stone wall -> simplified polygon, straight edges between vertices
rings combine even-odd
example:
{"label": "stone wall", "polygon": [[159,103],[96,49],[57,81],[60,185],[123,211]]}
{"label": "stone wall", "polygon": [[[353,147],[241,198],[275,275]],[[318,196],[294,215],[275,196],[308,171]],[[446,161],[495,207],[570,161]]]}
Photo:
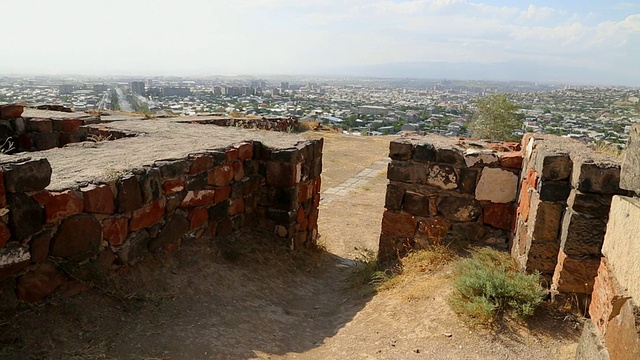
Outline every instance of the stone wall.
{"label": "stone wall", "polygon": [[159,160],[128,172],[116,173],[104,182],[84,183],[64,189],[48,190],[53,171],[47,158],[0,156],[0,285],[15,289],[19,299],[38,302],[69,280],[58,264],[94,262],[102,271],[113,271],[136,262],[151,252],[177,250],[182,241],[203,237],[216,238],[257,227],[278,235],[286,245],[294,249],[312,245],[316,241],[323,140],[299,141],[290,147],[271,148],[258,141],[247,141],[211,150],[194,152],[185,157]]}
{"label": "stone wall", "polygon": [[523,164],[516,224],[516,231],[511,249],[512,254],[522,268],[530,272],[539,271],[546,281],[546,285],[556,293],[590,294],[600,261],[601,251],[612,195],[627,193],[619,188],[620,176],[620,158],[596,152],[585,144],[571,139],[547,135],[528,134],[523,139]]}
{"label": "stone wall", "polygon": [[438,243],[451,231],[473,241],[506,249],[513,227],[518,181],[522,160],[519,143],[490,143],[430,135],[422,137],[403,138],[392,141],[390,145],[390,163],[388,169],[388,183],[379,248],[379,260],[392,261],[413,249],[421,248],[429,244]]}
{"label": "stone wall", "polygon": [[640,232],[640,140],[640,125],[634,125],[622,165],[620,186],[629,191],[631,196],[614,196],[610,208],[609,218],[602,248],[603,256],[597,270],[589,312],[590,318],[587,322],[578,349],[577,358],[626,360],[640,359],[640,291],[640,243],[638,239]]}
{"label": "stone wall", "polygon": [[298,118],[294,117],[277,117],[273,118],[262,117],[258,118],[240,117],[216,116],[198,116],[194,117],[179,118],[179,121],[186,122],[204,124],[211,124],[220,126],[237,127],[249,129],[257,129],[284,132],[290,132],[296,129],[298,124]]}

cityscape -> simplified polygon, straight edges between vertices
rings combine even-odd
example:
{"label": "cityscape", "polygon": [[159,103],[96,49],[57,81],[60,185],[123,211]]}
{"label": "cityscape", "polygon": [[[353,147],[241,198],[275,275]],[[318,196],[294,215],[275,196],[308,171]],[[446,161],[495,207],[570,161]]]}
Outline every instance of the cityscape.
{"label": "cityscape", "polygon": [[486,95],[505,92],[523,118],[522,128],[514,135],[530,132],[554,134],[580,139],[586,142],[624,147],[632,124],[640,121],[640,89],[628,87],[604,87],[522,82],[365,78],[297,77],[264,78],[248,77],[187,78],[173,77],[130,78],[52,77],[0,77],[0,103],[22,102],[29,106],[54,105],[70,110],[104,113],[113,112],[149,117],[159,117],[214,114],[235,117],[297,117],[300,121],[314,122],[341,130],[348,134],[369,136],[394,135],[404,131],[416,131],[454,136],[468,136],[467,126],[475,109],[476,100]]}

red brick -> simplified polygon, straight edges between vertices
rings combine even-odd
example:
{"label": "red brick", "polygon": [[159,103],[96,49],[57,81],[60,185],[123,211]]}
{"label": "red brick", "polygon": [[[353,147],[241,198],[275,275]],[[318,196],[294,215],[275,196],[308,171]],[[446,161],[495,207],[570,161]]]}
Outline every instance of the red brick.
{"label": "red brick", "polygon": [[62,131],[67,132],[76,132],[84,123],[82,119],[65,119],[63,120],[62,121]]}
{"label": "red brick", "polygon": [[81,189],[82,194],[83,192],[84,206],[85,211],[95,213],[110,214],[114,213],[115,209],[114,201],[115,197],[110,186],[103,184],[99,185],[91,184]]}
{"label": "red brick", "polygon": [[164,216],[165,212],[165,205],[166,203],[165,198],[161,198],[161,199],[146,206],[137,210],[133,211],[130,226],[130,231],[136,231],[145,228],[154,224],[158,222]]}
{"label": "red brick", "polygon": [[235,161],[232,165],[234,172],[234,180],[238,181],[242,180],[245,176],[243,162],[239,161]]}
{"label": "red brick", "polygon": [[213,167],[213,160],[210,156],[204,155],[197,155],[192,158],[192,163],[189,170],[189,174],[194,175],[208,170]]}
{"label": "red brick", "polygon": [[230,197],[232,190],[231,186],[226,186],[219,188],[215,189],[214,202],[214,204],[217,204],[226,200]]}
{"label": "red brick", "polygon": [[451,224],[441,217],[435,217],[418,222],[418,231],[427,237],[431,243],[439,245],[442,238],[446,235],[448,231],[451,226]]}
{"label": "red brick", "polygon": [[10,231],[6,224],[2,222],[0,222],[0,249],[6,244],[9,239],[11,235]]}
{"label": "red brick", "polygon": [[4,183],[4,173],[2,172],[0,172],[0,207],[4,207],[7,206],[6,197],[6,189]]}
{"label": "red brick", "polygon": [[239,198],[234,200],[230,201],[228,212],[230,216],[236,215],[240,214],[244,212],[244,202],[242,197]]}
{"label": "red brick", "polygon": [[252,158],[253,156],[253,144],[249,143],[244,143],[239,145],[237,149],[238,151],[238,158],[241,160],[247,160]]}
{"label": "red brick", "polygon": [[189,191],[183,200],[180,206],[183,207],[193,207],[211,205],[214,203],[215,191],[213,190],[197,190],[193,191]]}
{"label": "red brick", "polygon": [[228,185],[234,178],[234,171],[232,166],[228,165],[222,165],[213,168],[208,175],[208,184],[220,187]]}
{"label": "red brick", "polygon": [[488,204],[483,206],[483,219],[484,223],[493,226],[493,227],[509,231],[514,229],[514,220],[515,210],[513,206],[508,204]]}
{"label": "red brick", "polygon": [[522,166],[522,153],[519,151],[514,151],[516,152],[511,152],[503,153],[500,158],[500,163],[501,167],[509,168],[513,168],[520,169]]}
{"label": "red brick", "polygon": [[229,163],[238,160],[238,150],[234,148],[230,148],[225,151],[226,157],[226,161]]}
{"label": "red brick", "polygon": [[113,246],[122,244],[126,238],[128,233],[128,218],[107,218],[102,221],[103,233],[103,237],[109,244]]}
{"label": "red brick", "polygon": [[382,224],[382,234],[398,237],[411,238],[415,237],[416,225],[416,219],[410,214],[386,210],[383,215]]}
{"label": "red brick", "polygon": [[207,223],[208,217],[208,213],[206,209],[207,208],[196,208],[189,211],[188,218],[190,222],[190,228],[191,230],[199,227]]}
{"label": "red brick", "polygon": [[49,132],[53,132],[53,127],[52,122],[50,119],[46,119],[32,118],[31,120],[30,118],[28,125],[28,129],[32,132],[44,133]]}
{"label": "red brick", "polygon": [[185,186],[184,180],[178,179],[174,179],[176,180],[170,180],[166,181],[162,184],[164,195],[168,195],[180,192],[184,190],[184,184]]}
{"label": "red brick", "polygon": [[84,203],[81,197],[71,190],[67,190],[59,193],[51,193],[51,195],[45,206],[46,218],[46,222],[56,222],[64,219],[72,215],[77,214],[82,212],[84,207]]}

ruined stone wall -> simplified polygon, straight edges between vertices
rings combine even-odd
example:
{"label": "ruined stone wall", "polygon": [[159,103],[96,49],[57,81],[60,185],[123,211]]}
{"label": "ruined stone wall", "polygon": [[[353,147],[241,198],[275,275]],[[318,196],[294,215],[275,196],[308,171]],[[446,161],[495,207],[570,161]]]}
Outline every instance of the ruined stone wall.
{"label": "ruined stone wall", "polygon": [[539,271],[546,281],[545,285],[551,288],[554,293],[590,294],[600,261],[601,251],[612,195],[627,193],[619,188],[620,174],[620,159],[610,155],[596,152],[585,144],[571,139],[548,135],[528,134],[523,139],[523,166],[516,223],[516,231],[511,252],[522,268],[530,272]]}
{"label": "ruined stone wall", "polygon": [[209,116],[199,116],[197,117],[191,117],[187,119],[181,119],[180,121],[193,123],[206,124],[211,124],[220,126],[237,127],[249,129],[255,129],[284,132],[290,132],[296,129],[298,124],[298,119],[295,117],[288,117],[268,118],[264,117],[258,118],[247,118],[243,117],[237,118],[233,117]]}
{"label": "ruined stone wall", "polygon": [[379,258],[384,261],[391,261],[413,249],[421,248],[429,244],[440,243],[447,233],[452,232],[476,242],[506,249],[513,226],[518,181],[522,160],[518,143],[490,143],[429,135],[424,137],[403,138],[390,142],[390,153],[391,161],[388,168],[388,183],[379,248]]}
{"label": "ruined stone wall", "polygon": [[590,318],[587,322],[577,350],[577,359],[600,359],[629,360],[640,358],[640,274],[640,181],[640,125],[635,125],[631,132],[621,171],[620,187],[630,191],[630,196],[614,196],[610,208],[609,218],[602,248],[602,257],[598,268],[592,294],[592,299],[589,309]]}
{"label": "ruined stone wall", "polygon": [[285,244],[295,249],[311,245],[316,241],[323,140],[301,141],[290,148],[269,148],[257,141],[240,143],[223,148],[190,154],[183,158],[160,160],[127,173],[114,173],[112,178],[103,182],[82,184],[76,187],[53,191],[47,190],[53,170],[46,158],[32,158],[0,155],[0,286],[16,290],[18,298],[28,301],[38,301],[49,295],[68,280],[58,265],[62,263],[79,263],[94,262],[102,271],[113,271],[136,262],[151,252],[176,250],[183,241],[204,236],[217,238],[255,227],[277,234]]}

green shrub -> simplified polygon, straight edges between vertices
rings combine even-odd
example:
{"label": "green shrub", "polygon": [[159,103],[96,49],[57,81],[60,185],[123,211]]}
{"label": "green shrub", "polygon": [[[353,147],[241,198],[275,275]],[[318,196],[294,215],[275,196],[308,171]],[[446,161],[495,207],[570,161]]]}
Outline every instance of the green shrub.
{"label": "green shrub", "polygon": [[522,318],[532,315],[538,305],[542,302],[544,291],[539,284],[540,278],[539,274],[526,274],[519,271],[515,263],[508,254],[488,248],[476,250],[471,258],[461,261],[455,269],[454,287],[455,291],[450,300],[453,309],[458,313],[469,317],[475,322],[491,322],[506,313],[512,314]]}

